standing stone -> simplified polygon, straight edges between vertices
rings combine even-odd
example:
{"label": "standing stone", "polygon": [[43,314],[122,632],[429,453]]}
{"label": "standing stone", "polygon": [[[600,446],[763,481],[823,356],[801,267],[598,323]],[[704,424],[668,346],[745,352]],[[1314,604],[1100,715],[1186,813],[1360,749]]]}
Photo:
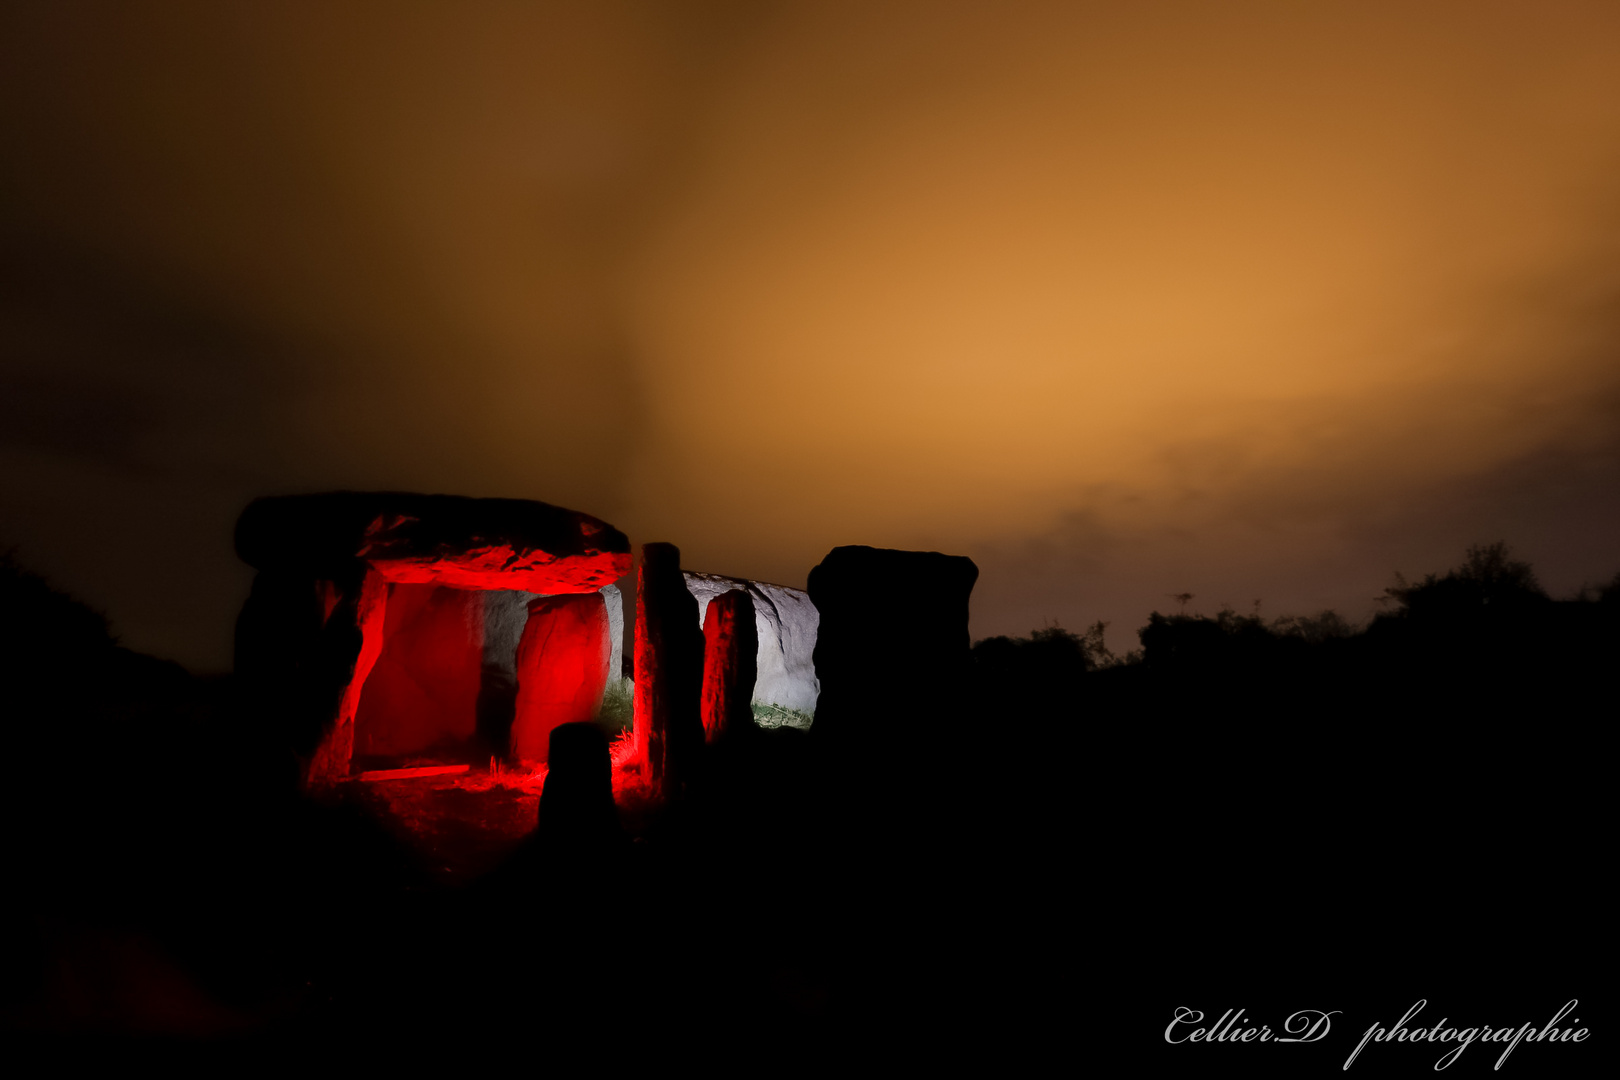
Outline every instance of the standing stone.
{"label": "standing stone", "polygon": [[235,667],[248,719],[265,743],[289,751],[301,780],[309,780],[313,763],[321,758],[323,771],[331,755],[320,752],[327,741],[348,735],[334,730],[343,696],[355,673],[363,646],[363,631],[358,619],[358,605],[349,599],[360,593],[366,574],[362,566],[338,580],[320,579],[305,573],[260,570],[236,623]]}
{"label": "standing stone", "polygon": [[536,598],[535,594],[514,590],[487,590],[482,592],[484,633],[480,685],[477,702],[477,732],[488,753],[496,753],[510,749],[517,694],[517,653],[528,618],[528,603]]}
{"label": "standing stone", "polygon": [[835,548],[809,575],[808,591],[821,616],[814,658],[821,689],[811,735],[849,762],[893,754],[894,747],[908,743],[936,751],[951,749],[962,736],[971,677],[969,597],[979,571],[970,558],[933,553],[851,546]]}
{"label": "standing stone", "polygon": [[381,651],[365,680],[353,726],[353,755],[355,759],[394,758],[427,752],[471,738],[475,734],[483,650],[483,599],[478,593],[429,584],[389,585]]}
{"label": "standing stone", "polygon": [[510,742],[512,755],[519,760],[546,761],[552,732],[564,724],[591,722],[601,703],[608,676],[611,650],[608,613],[599,594],[575,594],[541,597],[531,600],[516,659],[517,694]]}
{"label": "standing stone", "polygon": [[[477,731],[486,745],[495,750],[511,747],[517,695],[517,655],[529,614],[529,606],[539,595],[522,591],[488,590],[482,592],[483,649],[481,679],[477,702]],[[597,592],[606,611],[610,654],[607,667],[608,684],[619,678],[622,661],[623,614],[621,592],[610,584]]]}
{"label": "standing stone", "polygon": [[548,735],[548,770],[539,804],[539,834],[542,842],[587,850],[623,837],[612,792],[612,769],[607,736],[593,723],[567,723],[552,729]]}
{"label": "standing stone", "polygon": [[708,603],[703,625],[704,641],[704,660],[702,690],[702,718],[706,739],[711,742],[744,734],[754,727],[752,701],[757,674],[758,639],[753,602],[747,592],[734,588],[714,598]]}
{"label": "standing stone", "polygon": [[255,578],[252,592],[236,623],[236,667],[246,710],[266,738],[278,727],[296,758],[302,783],[328,783],[347,774],[353,749],[354,721],[360,699],[360,690],[382,650],[389,583],[358,562],[323,575],[262,569]]}
{"label": "standing stone", "polygon": [[819,687],[813,659],[819,615],[807,592],[771,583],[685,571],[686,586],[698,601],[700,622],[706,617],[707,604],[716,597],[732,589],[745,590],[753,604],[758,645],[753,701],[763,715],[760,727],[790,726],[808,728],[815,713]]}
{"label": "standing stone", "polygon": [[638,582],[634,653],[634,732],[645,758],[650,783],[670,794],[677,793],[690,774],[703,747],[704,735],[700,703],[703,669],[703,633],[697,620],[697,602],[687,590],[681,571],[679,549],[669,543],[644,544]]}
{"label": "standing stone", "polygon": [[623,653],[624,619],[622,595],[617,586],[609,585],[603,587],[599,592],[606,611],[609,629],[610,653],[608,676],[610,682],[623,678]]}

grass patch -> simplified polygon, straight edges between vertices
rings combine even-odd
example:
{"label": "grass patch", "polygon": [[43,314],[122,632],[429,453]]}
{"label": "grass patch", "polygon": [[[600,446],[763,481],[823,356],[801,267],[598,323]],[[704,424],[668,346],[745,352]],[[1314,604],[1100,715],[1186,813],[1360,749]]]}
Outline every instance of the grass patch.
{"label": "grass patch", "polygon": [[756,724],[761,728],[770,729],[789,727],[801,730],[808,730],[813,722],[813,715],[803,711],[768,703],[752,702],[751,707]]}
{"label": "grass patch", "polygon": [[634,680],[628,678],[609,679],[594,721],[611,735],[629,729],[633,723]]}

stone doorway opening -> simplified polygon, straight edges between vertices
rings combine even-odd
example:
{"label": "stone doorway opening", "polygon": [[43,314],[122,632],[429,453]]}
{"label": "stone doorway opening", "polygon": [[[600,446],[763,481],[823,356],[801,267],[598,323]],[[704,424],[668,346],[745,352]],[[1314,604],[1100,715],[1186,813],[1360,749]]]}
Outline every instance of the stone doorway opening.
{"label": "stone doorway opening", "polygon": [[621,665],[622,600],[611,584],[594,593],[547,596],[512,590],[470,590],[432,584],[401,583],[389,585],[382,620],[382,646],[359,690],[349,774],[438,765],[481,766],[492,758],[521,767],[545,763],[551,730],[562,724],[592,720]]}
{"label": "stone doorway opening", "polygon": [[563,723],[592,718],[610,677],[617,678],[624,616],[616,582],[631,566],[627,537],[588,515],[530,501],[387,493],[340,492],[256,500],[237,522],[237,553],[259,571],[238,623],[236,669],[264,723],[287,733],[307,783],[320,786],[375,766],[439,757],[471,766],[492,755],[514,763],[544,761],[550,730]]}

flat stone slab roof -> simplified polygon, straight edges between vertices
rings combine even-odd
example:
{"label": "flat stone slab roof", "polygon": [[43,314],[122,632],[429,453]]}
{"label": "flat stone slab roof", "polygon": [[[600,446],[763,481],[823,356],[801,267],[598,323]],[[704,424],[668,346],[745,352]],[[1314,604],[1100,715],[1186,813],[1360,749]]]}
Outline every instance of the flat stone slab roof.
{"label": "flat stone slab roof", "polygon": [[437,584],[468,589],[508,589],[542,593],[585,593],[613,583],[631,569],[630,541],[623,533],[595,517],[537,501],[391,492],[340,492],[259,498],[247,506],[238,521],[234,542],[239,557],[254,568],[336,576],[361,561],[392,582]]}

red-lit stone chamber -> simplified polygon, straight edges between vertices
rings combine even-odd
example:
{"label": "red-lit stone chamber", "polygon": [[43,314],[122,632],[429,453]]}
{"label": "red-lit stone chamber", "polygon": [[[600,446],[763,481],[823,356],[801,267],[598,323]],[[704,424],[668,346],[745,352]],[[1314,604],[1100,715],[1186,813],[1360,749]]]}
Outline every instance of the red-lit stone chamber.
{"label": "red-lit stone chamber", "polygon": [[592,719],[609,679],[618,677],[623,608],[613,583],[630,569],[631,554],[625,534],[588,515],[533,501],[392,493],[338,493],[256,499],[237,522],[236,551],[259,572],[237,625],[236,668],[250,702],[268,728],[284,733],[308,784],[328,783],[366,767],[386,767],[419,757],[476,760],[482,756],[544,762],[551,730],[564,723]]}

